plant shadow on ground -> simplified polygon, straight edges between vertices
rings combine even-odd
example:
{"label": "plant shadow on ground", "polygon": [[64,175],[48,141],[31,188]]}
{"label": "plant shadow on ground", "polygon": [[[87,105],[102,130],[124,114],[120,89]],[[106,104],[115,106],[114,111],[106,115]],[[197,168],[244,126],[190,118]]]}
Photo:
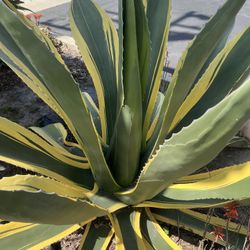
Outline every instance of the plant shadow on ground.
{"label": "plant shadow on ground", "polygon": [[[171,22],[171,27],[169,37],[169,41],[177,41],[188,40],[186,41],[192,40],[197,33],[201,28],[201,26],[199,25],[193,25],[193,23],[200,22],[200,21],[204,22],[209,20],[210,16],[201,14],[195,11],[189,11],[180,17],[176,19]],[[182,30],[180,31],[176,31],[176,29]],[[192,22],[189,21],[191,20]]]}

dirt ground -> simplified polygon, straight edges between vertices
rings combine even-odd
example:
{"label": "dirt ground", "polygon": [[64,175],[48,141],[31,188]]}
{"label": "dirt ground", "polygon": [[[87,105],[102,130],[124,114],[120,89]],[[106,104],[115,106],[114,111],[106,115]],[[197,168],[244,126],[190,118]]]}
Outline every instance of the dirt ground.
{"label": "dirt ground", "polygon": [[[26,127],[33,126],[44,126],[50,123],[60,121],[60,118],[38,97],[16,76],[12,72],[7,66],[1,66],[0,71],[0,91],[1,95],[0,102],[0,116],[5,117]],[[80,85],[82,90],[89,92],[95,99],[95,93],[91,83],[91,79],[82,61],[78,51],[74,45],[63,44],[57,40],[57,46],[73,75]],[[230,165],[242,163],[250,160],[250,149],[246,147],[244,148],[227,148],[220,153],[203,171],[207,171],[218,168]],[[199,237],[183,230],[178,230],[174,227],[170,227],[171,237],[180,245],[185,249],[198,249],[199,244],[202,239]],[[54,245],[45,249],[57,249],[72,250],[77,248],[82,234],[84,231],[84,227],[76,232],[70,235]],[[23,170],[4,163],[0,163],[0,178],[19,173],[23,173]],[[240,220],[243,221],[246,216],[250,217],[250,209],[245,207],[246,208],[240,208]],[[110,249],[114,249],[115,243],[113,239]],[[221,247],[217,247],[217,249],[221,249]]]}

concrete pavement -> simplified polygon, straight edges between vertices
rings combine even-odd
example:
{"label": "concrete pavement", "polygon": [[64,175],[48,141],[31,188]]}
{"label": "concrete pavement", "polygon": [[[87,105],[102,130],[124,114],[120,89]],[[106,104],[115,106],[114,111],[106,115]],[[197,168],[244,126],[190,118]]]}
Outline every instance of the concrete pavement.
{"label": "concrete pavement", "polygon": [[[182,52],[186,48],[187,44],[199,31],[209,19],[226,0],[173,0],[173,9],[168,51],[169,51],[170,67],[174,68]],[[38,11],[44,15],[41,20],[41,24],[49,26],[57,36],[71,36],[68,17],[69,5],[69,0],[55,0],[51,1],[45,0],[25,0],[26,6],[35,11]],[[244,6],[238,16],[231,37],[248,25],[250,25],[250,0],[247,0]],[[118,23],[118,0],[96,0],[108,13],[116,24]]]}
{"label": "concrete pavement", "polygon": [[[41,12],[43,10],[52,8],[62,4],[68,3],[71,1],[69,0],[52,0],[54,1],[46,0],[23,0],[23,4],[20,5],[24,7],[25,7],[35,12]],[[29,11],[24,11],[25,13]]]}

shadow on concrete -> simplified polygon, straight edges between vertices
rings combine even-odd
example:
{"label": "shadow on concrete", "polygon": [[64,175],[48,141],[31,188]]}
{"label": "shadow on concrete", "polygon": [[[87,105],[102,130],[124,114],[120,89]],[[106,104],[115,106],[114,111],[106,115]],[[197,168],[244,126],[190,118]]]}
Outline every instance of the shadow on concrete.
{"label": "shadow on concrete", "polygon": [[[46,26],[50,27],[53,31],[54,32],[58,34],[65,35],[69,35],[71,34],[71,30],[70,25],[68,21],[69,20],[63,19],[59,20],[58,18],[50,18],[52,19],[48,19],[45,21],[41,21],[40,24]],[[117,13],[112,11],[107,11],[107,12],[110,16],[112,20],[118,28],[119,19],[118,21],[118,18]]]}
{"label": "shadow on concrete", "polygon": [[180,40],[178,41],[182,40],[183,41],[188,40],[192,40],[195,35],[195,33],[182,32],[178,32],[170,31],[169,36],[169,41],[176,41]]}
{"label": "shadow on concrete", "polygon": [[169,73],[171,75],[173,75],[175,69],[171,67],[165,67],[164,66],[163,71]]}
{"label": "shadow on concrete", "polygon": [[[197,23],[206,21],[211,17],[209,16],[197,13],[196,11],[189,11],[180,17],[175,20],[171,23],[171,29],[175,28],[176,27],[181,28],[187,30],[185,31],[179,31],[181,32],[175,31],[170,31],[169,37],[169,41],[173,41],[182,40],[182,41],[187,40],[191,40],[197,33],[201,28],[202,27],[198,25],[194,25],[194,19],[197,19]],[[190,25],[189,23],[190,21]]]}
{"label": "shadow on concrete", "polygon": [[65,30],[70,31],[70,27],[69,23],[65,23],[67,22],[60,24],[56,24],[58,20],[59,19],[49,19],[43,22],[40,23],[43,25],[44,25],[54,28]]}
{"label": "shadow on concrete", "polygon": [[106,9],[106,13],[108,13],[114,23],[117,25],[119,24],[118,13],[113,11],[107,10]]}
{"label": "shadow on concrete", "polygon": [[106,13],[107,13],[113,16],[117,16],[118,18],[118,12],[107,10],[106,9]]}

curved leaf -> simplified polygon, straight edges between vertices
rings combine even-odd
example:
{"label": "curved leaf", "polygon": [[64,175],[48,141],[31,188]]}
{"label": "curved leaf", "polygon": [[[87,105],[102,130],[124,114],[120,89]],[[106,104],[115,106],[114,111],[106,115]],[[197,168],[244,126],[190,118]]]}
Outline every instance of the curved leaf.
{"label": "curved leaf", "polygon": [[[179,227],[184,228],[184,229],[192,232],[201,236],[217,243],[224,246],[227,244],[226,240],[221,240],[220,238],[216,239],[216,235],[212,232],[215,230],[213,226],[215,224],[217,227],[217,223],[211,223],[218,219],[205,214],[202,218],[206,217],[205,221],[197,217],[199,216],[194,216],[195,214],[183,211],[173,210],[160,210],[156,209],[153,213],[156,219],[159,221]],[[240,233],[247,231],[243,229],[239,231],[239,226],[233,223],[229,223],[228,230],[228,243],[233,246],[237,249],[242,249],[245,240],[245,236]],[[224,225],[222,225],[222,229],[226,227],[226,219]],[[234,228],[230,227],[232,226],[237,226]],[[227,231],[222,232],[225,234]]]}
{"label": "curved leaf", "polygon": [[116,198],[113,196],[103,192],[99,190],[95,191],[97,192],[92,191],[91,195],[88,196],[88,200],[99,207],[100,207],[105,210],[110,214],[115,212],[123,208],[127,207],[127,204],[121,202]]}
{"label": "curved leaf", "polygon": [[229,221],[228,223],[227,219],[223,219],[219,217],[213,216],[209,216],[206,214],[205,214],[191,210],[181,210],[181,213],[183,213],[193,217],[204,222],[206,222],[208,219],[210,224],[214,226],[218,226],[221,227],[225,229],[227,228],[229,230],[236,233],[241,234],[246,236],[247,234],[247,229],[243,224],[240,228],[239,225],[239,224]]}
{"label": "curved leaf", "polygon": [[80,228],[80,225],[48,225],[34,224],[14,222],[11,222],[6,224],[0,225],[0,248],[5,250],[22,249],[29,249],[33,250],[37,249],[41,249],[55,242],[60,240]]}
{"label": "curved leaf", "polygon": [[[170,128],[170,132],[184,117],[184,120],[178,128],[179,130],[183,125],[187,125],[187,118],[189,121],[189,123],[196,118],[202,115],[208,108],[213,106],[226,95],[235,84],[240,84],[236,81],[241,78],[242,75],[246,74],[245,70],[246,70],[250,63],[250,56],[245,56],[249,54],[247,51],[250,40],[250,28],[246,28],[241,32],[230,42],[222,49],[211,63],[205,72],[198,81],[188,95],[185,100],[182,104],[174,118]],[[213,95],[210,95],[208,102],[213,103],[208,106],[206,101],[204,101],[204,97],[211,93],[211,89],[209,88],[215,89],[215,84],[217,87],[216,91],[213,91]],[[202,108],[203,112],[199,112],[195,106],[198,102],[200,102],[198,105]],[[191,109],[192,115],[188,114]]]}
{"label": "curved leaf", "polygon": [[112,136],[118,111],[119,111],[121,103],[118,103],[118,66],[119,48],[118,35],[114,25],[109,17],[95,2],[87,0],[80,1],[78,0],[73,0],[71,8],[71,17],[70,22],[73,35],[79,47],[81,54],[93,80],[97,94],[99,105],[103,139],[109,143],[109,140]]}
{"label": "curved leaf", "polygon": [[183,175],[187,175],[204,166],[212,160],[216,156],[250,116],[250,99],[247,97],[250,90],[250,79],[240,87],[228,96],[216,106],[208,111],[199,119],[193,122],[189,127],[185,128],[177,134],[174,135],[162,145],[152,159],[147,163],[142,172],[135,187],[127,191],[116,194],[124,203],[136,204],[144,200],[151,199],[170,184],[174,182]]}
{"label": "curved leaf", "polygon": [[87,92],[83,92],[82,94],[89,111],[90,112],[94,123],[97,131],[98,131],[99,135],[102,135],[102,130],[101,125],[100,114],[99,110],[94,102],[92,98]]}
{"label": "curved leaf", "polygon": [[89,222],[86,227],[80,243],[79,250],[91,249],[96,250],[106,250],[111,240],[114,233],[113,232],[109,226],[110,225],[99,225],[94,223],[96,222]]}
{"label": "curved leaf", "polygon": [[126,210],[119,211],[119,212],[113,215],[109,215],[115,232],[116,238],[117,249],[121,250],[128,249],[146,250],[146,248],[144,244],[140,227],[140,223],[141,213],[139,210],[130,209],[126,209]]}
{"label": "curved leaf", "polygon": [[[9,221],[15,221],[48,224],[62,225],[79,223],[83,221],[92,220],[99,216],[103,216],[107,213],[102,209],[85,200],[80,201],[75,199],[59,196],[60,193],[57,194],[53,192],[47,193],[42,190],[38,190],[35,183],[29,186],[22,186],[8,185],[10,178],[19,178],[17,177],[11,177],[9,178],[3,178],[0,182],[0,198],[4,205],[0,207],[0,218]],[[15,201],[15,206],[13,206],[13,201]],[[41,185],[45,185],[42,182]]]}
{"label": "curved leaf", "polygon": [[50,124],[46,126],[42,127],[29,127],[29,129],[33,131],[52,145],[56,147],[57,148],[61,149],[68,154],[67,152],[69,152],[70,157],[78,159],[80,159],[87,162],[87,158],[84,156],[80,146],[76,143],[70,142],[66,140],[67,138],[68,133],[64,126],[60,123],[53,123],[55,124]]}
{"label": "curved leaf", "polygon": [[[52,94],[52,100],[54,100],[52,107],[61,115],[73,134],[75,138],[81,146],[90,163],[91,169],[96,180],[101,187],[110,190],[117,190],[119,187],[114,180],[104,157],[99,139],[92,120],[83,100],[79,87],[75,82],[67,69],[55,49],[52,51],[43,37],[36,29],[34,33],[31,24],[24,20],[15,12],[11,10],[0,0],[0,13],[1,17],[0,24],[0,31],[4,31],[4,35],[1,39],[0,47],[7,56],[24,71],[26,75],[32,77],[27,83],[32,89],[37,94],[46,101],[48,98],[47,93],[50,93],[49,100]],[[39,50],[39,56],[36,55]]]}
{"label": "curved leaf", "polygon": [[189,124],[195,119],[199,117],[207,111],[211,107],[215,105],[221,101],[230,92],[239,87],[245,80],[249,76],[250,72],[250,50],[249,46],[250,40],[250,26],[242,32],[237,35],[234,40],[227,45],[224,50],[226,50],[234,45],[227,53],[222,63],[215,73],[207,91],[202,96],[196,104],[191,110],[185,117],[176,130],[180,130],[183,126],[187,126]]}
{"label": "curved leaf", "polygon": [[143,135],[142,144],[145,150],[147,135],[152,117],[152,115],[157,98],[157,96],[160,86],[166,53],[167,46],[168,42],[168,38],[170,27],[170,23],[172,4],[172,0],[160,0],[156,1],[152,0],[148,0],[146,5],[147,13],[148,25],[149,27],[151,52],[150,57],[150,65],[149,76],[146,88],[146,93],[144,103],[145,112],[144,114]]}
{"label": "curved leaf", "polygon": [[4,134],[0,133],[0,160],[14,165],[26,169],[33,171],[40,174],[45,175],[60,181],[67,183],[71,185],[76,185],[76,184],[85,186],[90,189],[93,188],[94,180],[91,171],[88,169],[84,169],[76,168],[57,160],[52,157],[21,142]]}
{"label": "curved leaf", "polygon": [[141,224],[142,232],[146,240],[152,245],[154,249],[160,250],[163,249],[170,250],[174,249],[178,250],[182,249],[163,231],[163,230],[159,224],[157,222],[154,217],[154,216],[148,208],[146,208],[146,213],[143,215]]}
{"label": "curved leaf", "polygon": [[160,92],[158,92],[158,93],[154,109],[152,115],[150,123],[150,126],[148,131],[146,140],[148,141],[152,136],[154,132],[159,118],[161,107],[163,103],[164,99],[164,94]]}
{"label": "curved leaf", "polygon": [[250,162],[249,162],[236,166],[228,167],[206,179],[198,181],[193,183],[183,184],[175,184],[168,187],[164,192],[164,196],[173,199],[184,200],[193,201],[191,200],[210,199],[224,199],[239,200],[250,199],[249,187],[250,183]]}
{"label": "curved leaf", "polygon": [[69,165],[73,167],[76,167],[84,169],[88,169],[89,165],[85,159],[81,157],[71,154],[66,151],[61,149],[58,145],[52,145],[46,141],[44,140],[39,136],[35,134],[31,131],[7,119],[0,117],[0,132],[23,144],[25,144],[24,145],[48,155],[51,157],[55,158],[57,160]]}
{"label": "curved leaf", "polygon": [[187,209],[204,208],[208,208],[223,207],[227,204],[232,202],[231,200],[217,199],[205,199],[199,200],[187,201],[175,199],[170,199],[164,196],[163,192],[152,199],[148,201],[145,201],[135,206],[136,207],[156,208],[165,209]]}
{"label": "curved leaf", "polygon": [[232,0],[228,0],[217,12],[210,20],[199,34],[194,39],[189,45],[187,49],[183,52],[167,90],[164,102],[162,106],[158,127],[155,131],[155,133],[147,147],[147,154],[151,156],[155,151],[159,145],[163,143],[171,125],[173,119],[177,111],[192,87],[197,76],[211,54],[221,41],[228,29],[232,24],[236,15],[246,0],[242,0],[236,1]]}
{"label": "curved leaf", "polygon": [[82,199],[87,198],[95,194],[96,190],[90,190],[83,188],[75,186],[71,186],[61,182],[59,182],[50,178],[41,176],[29,175],[14,175],[16,176],[6,177],[0,180],[1,190],[16,191],[22,190],[31,191],[37,191],[41,190],[47,193],[54,193],[58,195],[59,196],[71,198]]}

